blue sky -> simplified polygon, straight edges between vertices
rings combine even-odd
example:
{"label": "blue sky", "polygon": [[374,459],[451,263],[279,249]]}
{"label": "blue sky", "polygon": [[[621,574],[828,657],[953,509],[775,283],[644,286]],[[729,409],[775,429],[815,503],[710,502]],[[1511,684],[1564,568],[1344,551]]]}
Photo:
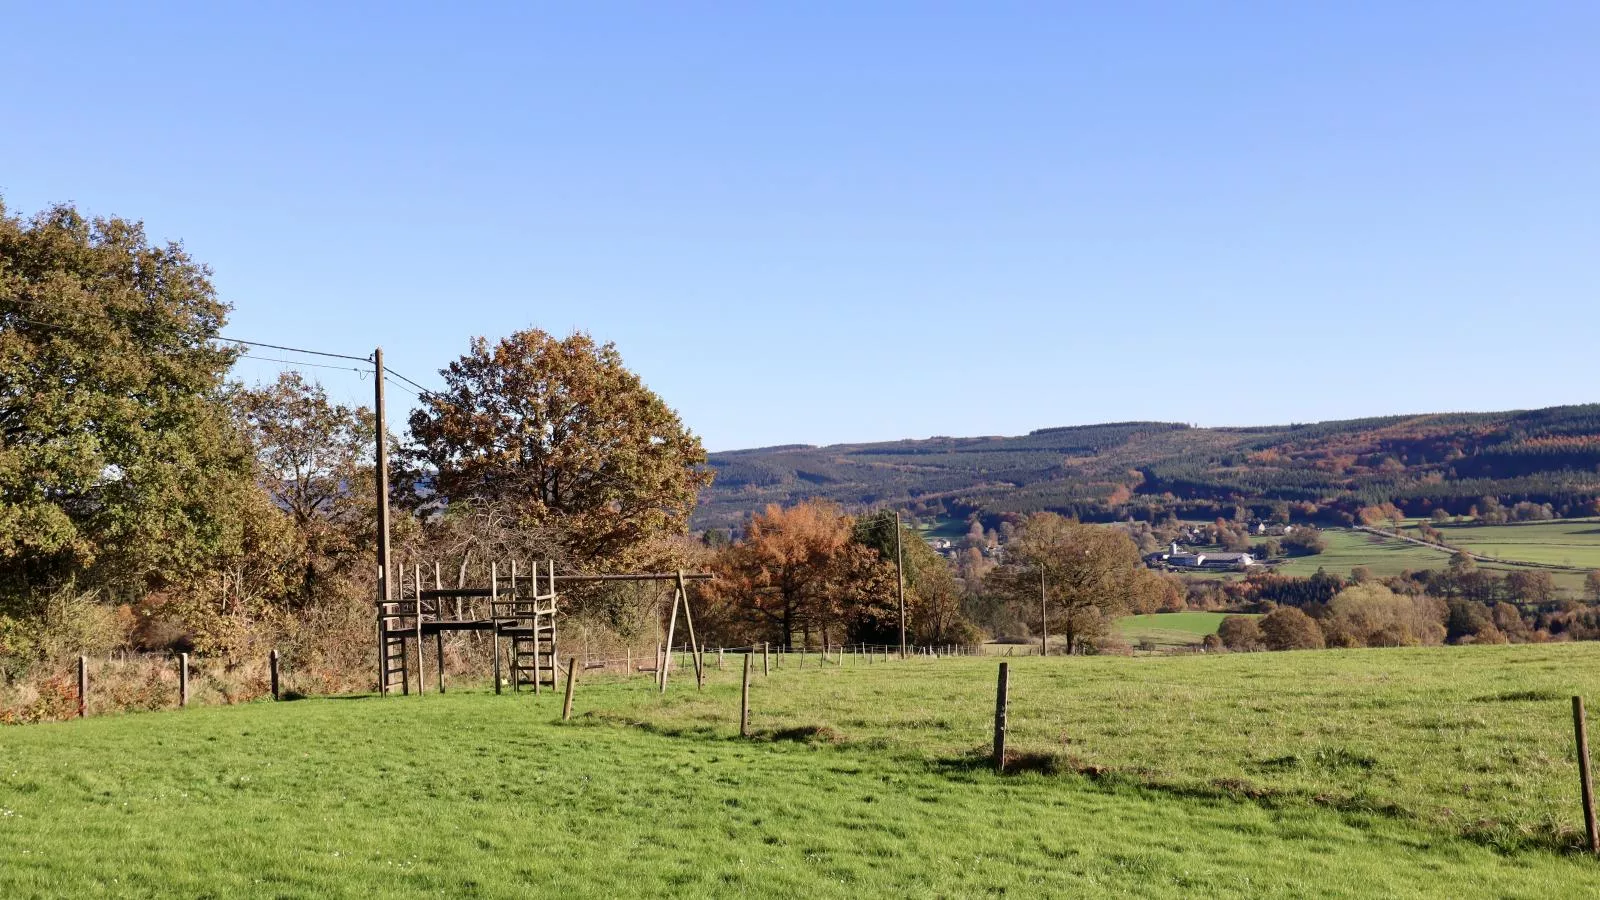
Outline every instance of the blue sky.
{"label": "blue sky", "polygon": [[[381,343],[395,368],[425,383],[475,335],[499,336],[529,326],[607,338],[712,448],[995,433],[1131,418],[1251,425],[1413,411],[1518,408],[1594,400],[1600,289],[1600,6],[1592,3],[614,4],[119,4],[102,6],[0,2],[0,197],[24,215],[55,202],[144,220],[153,237],[179,239],[214,270],[237,336],[360,354]],[[358,401],[371,387],[352,375],[317,370],[335,396]],[[240,375],[271,378],[278,364],[245,362]]]}

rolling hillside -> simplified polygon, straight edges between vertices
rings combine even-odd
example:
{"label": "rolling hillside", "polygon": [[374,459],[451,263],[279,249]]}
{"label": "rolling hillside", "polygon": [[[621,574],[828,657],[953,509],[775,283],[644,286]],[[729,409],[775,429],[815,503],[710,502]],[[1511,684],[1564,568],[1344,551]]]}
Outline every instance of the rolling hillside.
{"label": "rolling hillside", "polygon": [[696,521],[703,527],[731,524],[764,505],[820,497],[854,508],[889,505],[929,515],[1001,514],[1053,510],[1095,520],[1170,511],[1203,517],[1231,513],[1241,504],[1263,514],[1289,506],[1296,516],[1337,521],[1364,506],[1393,501],[1414,516],[1439,508],[1463,515],[1484,496],[1494,496],[1508,505],[1523,501],[1551,505],[1559,515],[1588,513],[1600,491],[1600,403],[1529,411],[1401,416],[1293,425],[1238,428],[1199,428],[1175,423],[1135,422],[1043,429],[1015,437],[938,438],[822,447],[791,445],[712,454],[716,483],[703,495]]}

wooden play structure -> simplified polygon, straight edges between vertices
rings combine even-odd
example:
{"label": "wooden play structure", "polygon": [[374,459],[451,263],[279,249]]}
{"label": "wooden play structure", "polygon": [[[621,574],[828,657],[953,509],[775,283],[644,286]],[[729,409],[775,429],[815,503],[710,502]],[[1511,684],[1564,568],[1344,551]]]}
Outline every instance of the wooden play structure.
{"label": "wooden play structure", "polygon": [[[447,632],[490,632],[493,637],[493,677],[496,694],[508,683],[514,691],[555,689],[563,668],[558,656],[557,625],[560,584],[608,582],[673,582],[674,598],[667,630],[667,647],[671,643],[681,609],[693,647],[697,679],[703,677],[688,596],[688,582],[713,578],[709,573],[557,574],[553,561],[522,568],[514,561],[505,569],[491,562],[488,585],[444,588],[437,562],[428,573],[418,566],[396,572],[399,597],[378,603],[379,691],[385,695],[398,686],[403,694],[410,694],[413,659],[418,693],[424,691],[423,644],[431,635],[436,644],[437,690],[445,692],[443,635]],[[663,691],[670,661],[658,667],[657,680]]]}

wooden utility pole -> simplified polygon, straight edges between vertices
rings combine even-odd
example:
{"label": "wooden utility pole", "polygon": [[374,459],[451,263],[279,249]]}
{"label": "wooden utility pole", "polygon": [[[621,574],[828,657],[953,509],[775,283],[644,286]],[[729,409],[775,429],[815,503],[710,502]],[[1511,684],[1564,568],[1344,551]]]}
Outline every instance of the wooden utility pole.
{"label": "wooden utility pole", "polygon": [[1591,854],[1600,854],[1600,833],[1597,829],[1596,815],[1589,761],[1584,704],[1582,696],[1573,696],[1572,705],[1577,752],[1581,781],[1581,789],[1588,847]]}
{"label": "wooden utility pole", "polygon": [[389,585],[390,557],[389,486],[387,450],[385,386],[383,352],[380,347],[375,349],[373,356],[375,371],[374,389],[376,427],[375,432],[375,465],[377,528],[377,578],[379,682],[380,695],[387,695],[389,687],[388,682],[387,640],[383,615],[391,595]]}
{"label": "wooden utility pole", "polygon": [[1045,571],[1041,564],[1039,571],[1041,595],[1041,656],[1046,656],[1048,652],[1047,642],[1048,636],[1047,601]]}
{"label": "wooden utility pole", "polygon": [[900,514],[896,510],[894,520],[895,536],[896,570],[897,568],[900,645],[900,653],[902,660],[906,655],[906,625],[905,582],[903,568],[903,552],[901,536],[901,523]]}

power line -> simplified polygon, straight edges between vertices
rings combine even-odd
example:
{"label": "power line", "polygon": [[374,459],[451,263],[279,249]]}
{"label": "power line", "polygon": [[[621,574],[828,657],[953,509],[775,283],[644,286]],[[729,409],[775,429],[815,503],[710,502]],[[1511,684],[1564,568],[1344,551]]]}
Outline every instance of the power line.
{"label": "power line", "polygon": [[262,356],[246,353],[242,353],[238,358],[280,363],[296,366],[304,366],[343,371],[350,371],[365,375],[368,370],[351,367]]}
{"label": "power line", "polygon": [[223,336],[220,335],[213,339],[221,341],[307,354],[370,363],[372,362],[372,356],[360,357],[337,353],[306,349]]}
{"label": "power line", "polygon": [[385,380],[390,386],[404,393],[420,400],[421,398],[416,392],[412,391],[405,387],[400,385],[386,375]]}
{"label": "power line", "polygon": [[[372,356],[358,356],[282,345],[220,335],[202,339],[219,341],[341,359],[359,362],[372,362]],[[109,316],[86,310],[71,309],[72,314],[114,325],[127,325]],[[32,298],[10,297],[7,302],[26,303],[41,308],[53,309],[53,307]],[[41,322],[21,317],[17,318],[38,326],[64,328],[68,327],[58,324]]]}
{"label": "power line", "polygon": [[411,385],[424,394],[431,395],[437,395],[438,393],[422,386],[417,382],[390,368],[386,367],[385,371],[387,375],[391,375],[404,381]]}

